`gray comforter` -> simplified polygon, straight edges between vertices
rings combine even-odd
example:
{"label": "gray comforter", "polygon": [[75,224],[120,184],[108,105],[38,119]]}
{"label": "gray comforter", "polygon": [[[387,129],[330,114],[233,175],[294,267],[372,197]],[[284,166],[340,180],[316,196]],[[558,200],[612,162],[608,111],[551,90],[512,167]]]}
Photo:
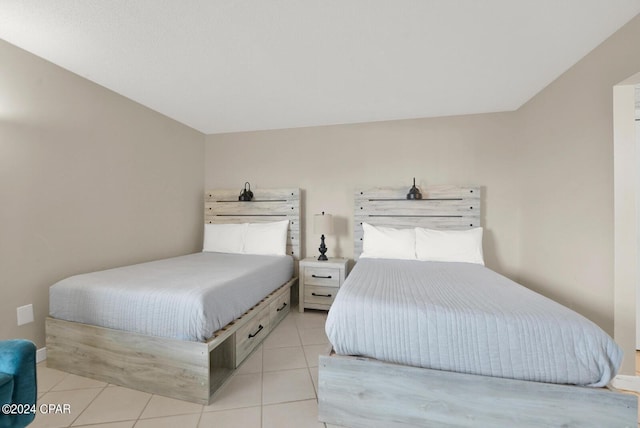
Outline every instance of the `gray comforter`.
{"label": "gray comforter", "polygon": [[498,274],[483,266],[474,264],[375,259],[361,259],[340,289],[328,315],[326,332],[336,352],[343,355],[359,355],[399,364],[481,375],[563,384],[605,386],[615,374],[622,360],[622,351],[604,331],[581,315]]}
{"label": "gray comforter", "polygon": [[193,341],[204,341],[211,337],[214,332],[242,314],[291,278],[293,273],[293,259],[288,256],[265,256],[203,252],[194,254],[70,277],[58,282],[50,288],[50,315],[54,318],[144,334]]}

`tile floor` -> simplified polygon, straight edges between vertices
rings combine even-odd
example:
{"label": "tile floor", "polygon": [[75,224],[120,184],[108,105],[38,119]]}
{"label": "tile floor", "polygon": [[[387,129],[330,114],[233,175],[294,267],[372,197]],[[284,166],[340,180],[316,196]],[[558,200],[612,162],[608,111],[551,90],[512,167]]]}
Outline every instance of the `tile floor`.
{"label": "tile floor", "polygon": [[203,427],[282,428],[326,427],[317,418],[317,376],[318,354],[329,346],[324,330],[326,311],[307,311],[302,314],[293,307],[290,313],[243,364],[219,393],[211,405],[206,406],[190,403],[116,386],[47,368],[45,362],[38,365],[38,382],[39,404],[70,404],[71,413],[65,414],[38,414],[31,427],[152,428],[174,427],[189,428]]}

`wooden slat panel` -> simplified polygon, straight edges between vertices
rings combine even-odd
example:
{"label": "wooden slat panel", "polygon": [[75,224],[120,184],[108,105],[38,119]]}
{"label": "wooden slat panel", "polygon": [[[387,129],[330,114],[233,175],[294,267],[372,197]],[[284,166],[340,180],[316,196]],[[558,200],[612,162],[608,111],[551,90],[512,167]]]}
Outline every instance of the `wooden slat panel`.
{"label": "wooden slat panel", "polygon": [[364,358],[320,355],[319,359],[318,412],[320,421],[341,426],[360,427],[434,426],[441,427],[581,427],[637,427],[637,396],[600,389],[550,384],[465,374],[403,366]]}
{"label": "wooden slat panel", "polygon": [[297,260],[301,259],[300,258],[300,254],[299,245],[298,246],[294,245],[287,245],[286,252],[287,255],[291,255],[292,256]]}
{"label": "wooden slat panel", "polygon": [[404,228],[421,227],[435,229],[465,230],[471,228],[480,226],[480,216],[477,215],[473,216],[465,216],[452,218],[450,217],[379,217],[357,216],[354,219],[354,227],[355,231],[361,230],[361,223],[365,222],[375,226],[387,226],[397,228]]}
{"label": "wooden slat panel", "polygon": [[360,189],[355,192],[354,205],[354,258],[357,260],[362,252],[362,241],[363,237],[362,222],[366,222],[373,225],[400,228],[420,227],[436,229],[464,230],[480,226],[481,212],[481,196],[480,187],[476,186],[429,186],[421,189],[424,198],[433,198],[420,200],[406,200],[407,188],[384,188]]}
{"label": "wooden slat panel", "polygon": [[384,226],[396,228],[407,228],[418,227],[445,230],[465,230],[481,226],[480,217],[475,217],[463,216],[461,217],[397,217],[393,218],[387,217],[360,217],[355,219],[354,224],[354,230],[359,231],[362,227],[362,223],[365,222],[375,226]]}
{"label": "wooden slat panel", "polygon": [[[441,185],[439,186],[427,186],[419,187],[424,199],[435,198],[480,198],[480,187],[476,186],[467,186]],[[361,199],[405,199],[411,185],[406,187],[385,187],[357,189],[355,193],[356,200]]]}
{"label": "wooden slat panel", "polygon": [[[259,188],[255,189],[251,188],[254,195],[254,201],[267,200],[300,200],[300,192],[298,188],[293,188],[263,189]],[[241,191],[239,187],[238,189],[210,189],[205,192],[205,202],[226,201],[237,201]]]}
{"label": "wooden slat panel", "polygon": [[260,216],[252,215],[245,215],[241,216],[237,215],[233,216],[228,215],[222,216],[210,215],[205,213],[205,223],[227,224],[232,223],[258,223],[282,221],[283,220],[290,219],[289,229],[297,231],[299,230],[299,222],[295,220],[298,218],[298,214],[289,213],[289,215],[264,215]]}
{"label": "wooden slat panel", "polygon": [[226,216],[241,215],[245,216],[250,215],[281,215],[286,216],[296,212],[299,208],[299,201],[258,201],[254,202],[205,202],[205,215],[224,215]]}
{"label": "wooden slat panel", "polygon": [[480,207],[480,200],[478,199],[471,201],[459,199],[453,200],[420,200],[416,201],[402,200],[398,201],[392,200],[358,201],[356,203],[354,214],[358,215],[361,213],[375,213],[379,215],[387,215],[391,216],[396,215],[406,216],[411,215],[423,216],[430,215],[448,216],[472,214],[479,211]]}
{"label": "wooden slat panel", "polygon": [[206,191],[204,207],[205,217],[205,223],[227,224],[232,223],[254,223],[280,221],[285,219],[289,220],[289,231],[287,239],[287,254],[291,255],[298,261],[301,256],[300,211],[300,189],[294,188],[287,188],[283,189],[251,189],[254,193],[254,200],[249,202],[238,202],[239,189],[211,189]]}

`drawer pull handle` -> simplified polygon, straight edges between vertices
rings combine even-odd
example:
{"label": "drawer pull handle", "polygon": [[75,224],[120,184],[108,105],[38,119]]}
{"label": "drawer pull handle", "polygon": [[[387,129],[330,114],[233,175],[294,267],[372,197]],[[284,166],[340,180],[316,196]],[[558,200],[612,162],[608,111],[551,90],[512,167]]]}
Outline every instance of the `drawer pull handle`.
{"label": "drawer pull handle", "polygon": [[312,296],[321,297],[330,297],[333,295],[329,294],[318,294],[314,292],[312,292]]}
{"label": "drawer pull handle", "polygon": [[312,274],[313,279],[314,278],[331,279],[332,277],[331,275],[327,276],[323,276]]}
{"label": "drawer pull handle", "polygon": [[248,335],[248,338],[252,338],[254,337],[264,328],[263,325],[260,324],[258,329],[255,333],[251,334]]}
{"label": "drawer pull handle", "polygon": [[281,307],[277,309],[277,312],[279,312],[283,310],[287,305],[287,304],[288,303],[284,302]]}

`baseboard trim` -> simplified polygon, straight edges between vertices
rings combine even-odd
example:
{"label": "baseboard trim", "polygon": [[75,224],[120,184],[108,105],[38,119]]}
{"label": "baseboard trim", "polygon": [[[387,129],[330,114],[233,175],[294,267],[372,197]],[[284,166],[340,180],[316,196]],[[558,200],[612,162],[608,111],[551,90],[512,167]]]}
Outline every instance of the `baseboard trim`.
{"label": "baseboard trim", "polygon": [[36,363],[39,363],[45,360],[46,360],[46,347],[45,347],[38,349],[36,352]]}
{"label": "baseboard trim", "polygon": [[611,382],[612,386],[617,389],[631,391],[640,393],[640,376],[621,375],[617,375]]}

